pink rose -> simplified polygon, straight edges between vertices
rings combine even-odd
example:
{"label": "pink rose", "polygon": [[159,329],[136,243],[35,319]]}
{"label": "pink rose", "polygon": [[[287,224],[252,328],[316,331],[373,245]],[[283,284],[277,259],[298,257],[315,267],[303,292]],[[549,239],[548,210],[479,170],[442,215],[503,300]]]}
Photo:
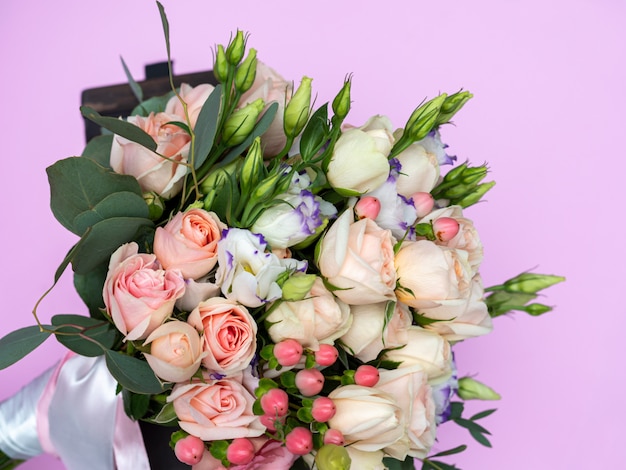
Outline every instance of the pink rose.
{"label": "pink rose", "polygon": [[193,470],[265,470],[269,469],[274,470],[289,470],[297,457],[289,452],[284,445],[280,442],[262,437],[251,439],[256,450],[256,454],[252,461],[245,465],[232,465],[227,469],[221,465],[221,461],[215,459],[207,450],[204,454],[201,462],[193,466]]}
{"label": "pink rose", "polygon": [[257,437],[264,433],[265,427],[260,424],[259,417],[254,415],[252,407],[256,397],[242,385],[243,373],[232,376],[215,380],[206,375],[203,380],[193,378],[192,383],[175,385],[167,401],[172,402],[181,428],[185,431],[205,441],[246,437]]}
{"label": "pink rose", "polygon": [[157,328],[149,335],[143,345],[150,344],[150,353],[143,354],[148,363],[157,376],[164,380],[171,382],[182,382],[191,378],[198,369],[203,355],[199,332],[189,324],[185,322],[175,320],[163,324]]}
{"label": "pink rose", "polygon": [[261,137],[261,141],[264,152],[264,156],[268,158],[276,156],[282,150],[286,143],[286,139],[283,128],[283,118],[285,106],[291,98],[293,91],[293,83],[287,81],[274,70],[258,60],[255,80],[252,86],[247,92],[243,94],[239,102],[239,106],[242,107],[260,98],[266,103],[266,107],[274,102],[278,102],[278,109],[273,121],[269,128]]}
{"label": "pink rose", "polygon": [[183,179],[187,173],[187,167],[179,163],[187,163],[191,137],[179,127],[168,123],[174,121],[181,121],[179,116],[163,113],[151,113],[148,117],[136,116],[127,117],[128,122],[137,126],[151,136],[157,144],[156,153],[138,144],[116,135],[113,140],[110,157],[110,165],[116,173],[135,176],[144,192],[154,191],[164,198],[169,199],[178,193],[182,187]]}
{"label": "pink rose", "polygon": [[[214,86],[209,84],[201,84],[195,87],[189,85],[184,83],[180,87],[179,96],[187,105],[187,111],[189,118],[191,130],[195,128],[197,119],[202,107],[214,89]],[[166,105],[165,113],[169,114],[173,114],[180,117],[180,121],[187,123],[183,106],[177,96],[173,96]]]}
{"label": "pink rose", "polygon": [[134,242],[121,246],[111,256],[107,275],[103,288],[103,297],[107,312],[120,332],[125,335],[126,340],[144,339],[155,329],[172,313],[176,300],[183,295],[185,288],[184,280],[178,270],[162,270],[153,254],[138,254],[138,245]]}
{"label": "pink rose", "polygon": [[257,324],[245,307],[227,299],[219,297],[214,297],[200,303],[191,313],[188,318],[188,322],[198,330],[203,332],[204,351],[208,353],[201,362],[211,372],[227,375],[241,371],[249,365],[256,351],[256,342]]}
{"label": "pink rose", "polygon": [[209,273],[217,263],[217,248],[218,242],[221,238],[221,232],[225,227],[214,213],[205,211],[201,209],[192,209],[185,212],[179,212],[163,227],[158,227],[155,234],[153,250],[157,258],[166,269],[179,269],[185,278],[197,279]]}
{"label": "pink rose", "polygon": [[317,263],[321,273],[331,285],[341,288],[332,292],[347,304],[358,305],[376,303],[395,299],[394,291],[396,283],[393,246],[395,241],[390,231],[380,227],[368,217],[353,223],[353,211],[347,210],[334,222],[322,240]]}

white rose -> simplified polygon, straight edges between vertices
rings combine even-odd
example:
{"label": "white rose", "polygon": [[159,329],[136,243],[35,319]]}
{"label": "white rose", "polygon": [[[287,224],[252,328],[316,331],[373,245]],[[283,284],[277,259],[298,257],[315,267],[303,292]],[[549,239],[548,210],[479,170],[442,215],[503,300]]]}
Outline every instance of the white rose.
{"label": "white rose", "polygon": [[387,468],[383,462],[384,453],[381,451],[368,452],[359,450],[352,446],[347,446],[345,447],[351,459],[351,468],[362,470],[386,470]]}
{"label": "white rose", "polygon": [[428,151],[420,144],[414,143],[395,157],[401,165],[401,169],[396,182],[398,193],[408,198],[417,192],[430,192],[438,182],[440,171],[436,156]]}

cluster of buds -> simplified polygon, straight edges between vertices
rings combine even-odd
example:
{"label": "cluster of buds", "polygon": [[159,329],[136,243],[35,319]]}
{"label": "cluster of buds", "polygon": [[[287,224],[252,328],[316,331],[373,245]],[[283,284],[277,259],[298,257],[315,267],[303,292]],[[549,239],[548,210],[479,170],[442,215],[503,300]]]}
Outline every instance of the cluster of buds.
{"label": "cluster of buds", "polygon": [[447,205],[458,205],[465,208],[474,204],[480,200],[484,194],[488,191],[495,185],[495,181],[483,183],[480,182],[486,177],[488,170],[485,164],[477,167],[471,167],[466,162],[449,171],[445,176],[442,182],[433,189],[432,196],[437,200],[444,200]]}

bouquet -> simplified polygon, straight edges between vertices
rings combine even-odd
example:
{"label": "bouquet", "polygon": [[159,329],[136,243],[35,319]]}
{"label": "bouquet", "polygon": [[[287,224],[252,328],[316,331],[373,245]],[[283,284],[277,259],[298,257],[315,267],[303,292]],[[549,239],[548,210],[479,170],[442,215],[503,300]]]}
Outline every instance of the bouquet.
{"label": "bouquet", "polygon": [[[492,318],[516,310],[539,316],[552,308],[534,301],[540,291],[564,278],[527,272],[485,290],[479,272],[484,250],[467,210],[491,188],[486,165],[456,164],[439,133],[473,95],[466,91],[440,95],[419,105],[399,130],[380,114],[358,127],[349,123],[351,77],[347,77],[333,101],[316,108],[312,104],[312,79],[304,76],[297,88],[259,60],[240,30],[226,46],[216,46],[213,70],[218,85],[181,86],[165,96],[142,101],[140,86],[128,76],[140,104],[126,120],[105,117],[85,107],[81,113],[106,131],[89,142],[82,155],[58,161],[48,169],[52,211],[61,224],[79,237],[55,273],[55,283],[71,263],[76,288],[91,315],[55,315],[49,325],[38,323],[0,339],[0,366],[5,367],[25,356],[52,334],[73,353],[105,366],[115,385],[109,400],[121,397],[127,417],[173,427],[171,446],[179,460],[198,469],[364,469],[393,468],[456,469],[438,459],[465,450],[464,445],[431,456],[439,425],[448,420],[466,428],[479,443],[489,446],[488,431],[476,422],[495,411],[490,409],[470,417],[463,416],[463,399],[498,400],[496,391],[470,377],[457,377],[452,349],[455,343],[492,332]],[[59,384],[69,357],[42,381],[34,401]],[[8,451],[0,445],[6,466],[23,454]],[[159,3],[170,63],[167,18]]]}

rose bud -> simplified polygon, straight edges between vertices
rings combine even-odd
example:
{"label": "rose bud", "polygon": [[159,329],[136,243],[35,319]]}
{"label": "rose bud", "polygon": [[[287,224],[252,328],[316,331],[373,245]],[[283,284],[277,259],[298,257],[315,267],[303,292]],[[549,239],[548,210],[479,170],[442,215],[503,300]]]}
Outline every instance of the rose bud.
{"label": "rose bud", "polygon": [[434,233],[438,240],[442,242],[446,242],[452,239],[456,236],[459,231],[459,224],[454,218],[446,217],[440,217],[433,222],[433,229]]}
{"label": "rose bud", "polygon": [[356,204],[354,210],[355,214],[358,219],[369,218],[375,220],[380,212],[381,208],[381,204],[378,198],[370,196],[366,196],[361,198]]}
{"label": "rose bud", "polygon": [[417,192],[412,195],[413,204],[415,208],[416,212],[418,218],[422,218],[431,212],[434,207],[434,198],[430,193],[426,192]]}

